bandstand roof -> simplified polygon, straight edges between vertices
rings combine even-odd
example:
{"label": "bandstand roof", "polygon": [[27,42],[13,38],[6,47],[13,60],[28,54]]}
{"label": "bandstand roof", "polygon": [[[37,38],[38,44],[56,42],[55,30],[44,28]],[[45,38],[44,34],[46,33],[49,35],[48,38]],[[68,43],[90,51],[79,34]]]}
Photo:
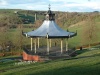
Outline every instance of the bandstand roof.
{"label": "bandstand roof", "polygon": [[72,37],[77,35],[77,33],[66,31],[60,28],[56,23],[54,18],[55,16],[54,12],[53,14],[52,11],[51,12],[50,7],[48,11],[46,14],[46,18],[41,26],[38,28],[36,30],[25,33],[22,33],[26,36],[29,37],[34,37],[32,38],[39,37],[47,37],[48,34],[48,38],[67,38]]}

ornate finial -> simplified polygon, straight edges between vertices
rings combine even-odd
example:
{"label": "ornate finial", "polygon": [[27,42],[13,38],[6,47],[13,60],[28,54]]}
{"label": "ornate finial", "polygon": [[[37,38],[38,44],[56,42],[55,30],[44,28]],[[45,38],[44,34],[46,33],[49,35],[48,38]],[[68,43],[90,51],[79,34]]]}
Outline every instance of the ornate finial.
{"label": "ornate finial", "polygon": [[46,12],[46,16],[45,19],[48,20],[55,20],[55,14],[51,12],[53,11],[50,10],[50,6],[51,6],[49,3],[49,8],[48,6],[49,10]]}
{"label": "ornate finial", "polygon": [[49,9],[50,11],[50,6],[51,6],[49,3]]}

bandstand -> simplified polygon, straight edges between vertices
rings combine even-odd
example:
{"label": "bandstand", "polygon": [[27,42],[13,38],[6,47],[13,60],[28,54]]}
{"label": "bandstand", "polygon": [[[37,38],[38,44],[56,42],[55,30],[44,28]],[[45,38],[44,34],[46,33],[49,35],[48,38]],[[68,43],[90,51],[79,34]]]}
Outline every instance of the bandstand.
{"label": "bandstand", "polygon": [[[45,15],[45,19],[43,23],[40,27],[35,30],[33,30],[29,32],[23,32],[23,35],[26,37],[30,38],[31,42],[30,51],[26,50],[28,49],[25,50],[28,57],[29,57],[30,54],[31,56],[34,55],[39,55],[39,53],[37,53],[38,48],[40,48],[40,39],[43,38],[47,40],[47,44],[46,48],[45,55],[48,55],[49,57],[50,53],[50,49],[52,46],[52,39],[57,39],[61,40],[61,42],[60,46],[61,44],[60,49],[60,54],[63,54],[63,40],[66,39],[66,49],[65,47],[66,50],[64,51],[68,51],[68,39],[77,35],[77,32],[72,32],[66,31],[62,29],[56,24],[55,19],[55,14],[50,10],[50,6],[49,5],[49,10],[47,11]],[[34,48],[33,45],[33,38],[34,40]],[[25,59],[26,57],[26,55],[24,54]],[[38,40],[36,43],[36,38]],[[31,61],[32,56],[30,59]]]}

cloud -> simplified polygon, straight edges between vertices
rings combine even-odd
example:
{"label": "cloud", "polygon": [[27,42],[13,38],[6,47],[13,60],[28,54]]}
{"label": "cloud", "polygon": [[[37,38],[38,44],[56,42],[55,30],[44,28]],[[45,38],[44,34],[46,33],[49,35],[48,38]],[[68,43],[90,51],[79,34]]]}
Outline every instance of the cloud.
{"label": "cloud", "polygon": [[25,7],[28,9],[34,9],[34,7],[30,5]]}
{"label": "cloud", "polygon": [[83,4],[87,6],[86,7],[93,9],[95,9],[100,10],[100,2],[91,2],[89,3]]}
{"label": "cloud", "polygon": [[5,0],[0,0],[0,5],[3,6],[8,5],[8,2]]}
{"label": "cloud", "polygon": [[100,10],[100,2],[88,2],[82,3],[78,3],[72,2],[74,3],[66,3],[62,6],[64,7],[73,8],[86,9],[87,7],[87,9]]}
{"label": "cloud", "polygon": [[11,9],[9,8],[14,9],[20,9],[35,10],[48,10],[48,5],[51,4],[51,10],[56,11],[96,11],[94,10],[100,11],[100,0],[89,0],[91,1],[85,0],[23,0],[25,1],[21,0],[0,0],[0,8],[7,8]]}
{"label": "cloud", "polygon": [[29,10],[44,10],[42,11],[47,10],[48,10],[48,6],[43,4],[39,4],[41,5],[34,5],[36,6],[31,5],[27,5],[26,8]]}
{"label": "cloud", "polygon": [[83,3],[89,1],[87,0],[48,0],[51,2],[59,2],[63,3],[70,2],[78,2]]}
{"label": "cloud", "polygon": [[66,0],[50,0],[48,1],[55,2],[66,2]]}
{"label": "cloud", "polygon": [[25,4],[34,3],[32,4],[37,3],[41,3],[39,2],[43,3],[41,2],[47,2],[43,0],[6,0],[10,3],[8,4]]}

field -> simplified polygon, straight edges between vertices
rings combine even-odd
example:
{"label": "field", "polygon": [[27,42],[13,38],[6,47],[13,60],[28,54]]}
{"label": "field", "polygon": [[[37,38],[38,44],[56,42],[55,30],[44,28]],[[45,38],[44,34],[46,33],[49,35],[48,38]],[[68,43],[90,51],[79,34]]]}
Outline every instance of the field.
{"label": "field", "polygon": [[[61,74],[66,75],[77,75],[75,74],[80,75],[99,75],[100,73],[100,58],[99,60],[100,54],[100,49],[95,49],[91,50],[84,50],[76,51],[77,55],[78,56],[64,59],[59,59],[51,61],[39,62],[27,64],[23,63],[25,64],[14,64],[19,62],[17,61],[8,61],[0,62],[0,75],[63,75]],[[10,58],[9,56],[8,58]]]}
{"label": "field", "polygon": [[[76,56],[72,57],[52,60],[39,62],[28,62],[22,61],[19,59],[16,58],[21,58],[22,60],[22,56],[13,56],[11,55],[3,57],[0,57],[0,75],[99,75],[100,73],[100,44],[96,46],[91,46],[91,49],[76,50]],[[38,28],[38,24],[41,25],[39,20],[42,20],[44,17],[40,15],[44,13],[42,12],[38,12],[37,19],[38,20],[35,24],[34,17],[34,15],[32,15],[36,13],[36,11],[27,11],[17,10],[19,11],[17,15],[15,16],[14,10],[1,10],[0,13],[0,17],[2,22],[1,25],[0,30],[1,28],[0,34],[0,53],[7,53],[6,48],[8,44],[9,46],[10,44],[11,48],[8,52],[17,52],[22,53],[23,47],[24,46],[26,46],[30,48],[30,38],[25,38],[27,37],[22,36],[22,30],[25,32],[31,31],[34,29],[35,31],[35,26],[32,25],[36,24]],[[67,29],[71,32],[76,32],[77,29],[77,36],[68,39],[68,45],[69,49],[76,47],[75,48],[85,45],[87,45],[89,44],[89,40],[85,39],[85,41],[83,40],[87,34],[83,35],[84,29],[88,28],[87,27],[86,20],[85,20],[87,13],[79,15],[81,14],[79,13],[74,13],[74,15],[73,17],[73,13],[67,13],[69,16],[69,18],[68,18],[64,16],[66,13],[60,13],[58,17],[59,18],[57,23],[62,29],[67,30]],[[19,20],[18,19],[18,24],[19,25],[15,24],[16,28],[12,27],[10,28],[9,24],[7,21],[7,26],[2,26],[3,22],[6,22],[5,19],[5,17],[3,21],[2,18],[6,16],[3,15],[7,15],[10,14],[14,16],[10,16],[10,17],[14,17],[14,22],[16,22],[16,17],[18,18],[22,18],[20,19],[25,21],[23,21],[23,24],[19,24]],[[92,40],[91,44],[98,43],[100,43],[100,15],[93,17],[96,23],[95,22],[95,27],[98,29],[95,29],[96,38],[93,40]],[[60,45],[61,39],[52,39],[52,46],[54,46],[56,41],[58,47],[60,47]],[[46,46],[47,42],[48,41],[44,38],[41,38],[40,41],[40,47],[42,46]],[[65,48],[65,40],[67,39],[64,39],[63,41],[63,45]],[[91,16],[95,15],[95,13],[93,14],[91,14]],[[13,21],[11,21],[12,23],[11,23],[13,27],[13,22]],[[64,21],[64,17],[65,19],[65,24]],[[1,49],[2,47],[5,49]],[[30,20],[29,21],[29,22],[26,21]],[[69,27],[67,26],[68,24],[69,26]],[[9,19],[9,16],[8,18]],[[33,40],[34,42],[34,39]]]}
{"label": "field", "polygon": [[[12,9],[13,10],[7,9],[1,9],[0,12],[1,27],[0,28],[1,29],[4,31],[0,32],[0,44],[1,44],[5,50],[6,42],[9,43],[10,40],[12,44],[17,47],[17,50],[20,46],[20,48],[24,45],[30,45],[30,39],[28,38],[22,37],[21,34],[22,29],[25,33],[26,32],[30,31],[36,28],[34,27],[37,26],[37,27],[41,25],[42,24],[40,20],[44,20],[44,17],[46,16],[43,15],[45,11],[28,11],[17,9],[16,10]],[[87,35],[83,35],[84,30],[82,30],[86,28],[86,21],[87,15],[88,13],[78,13],[80,12],[74,13],[76,12],[71,13],[65,12],[67,13],[62,12],[58,13],[59,12],[54,12],[59,15],[57,17],[56,15],[56,20],[55,20],[60,27],[65,30],[69,29],[70,32],[71,31],[76,32],[77,29],[77,34],[78,35],[74,37],[69,39],[68,41],[69,43],[69,48],[77,47],[78,46],[86,45],[89,43],[87,42],[83,43],[83,39],[81,38],[85,38],[83,37]],[[98,43],[100,37],[98,32],[100,31],[100,24],[99,20],[100,22],[100,17],[99,13],[89,13],[93,18],[94,19],[96,23],[94,24],[97,26],[98,30],[96,30],[97,38],[91,43]],[[57,39],[55,41],[53,40],[52,44],[53,46],[54,42],[57,42],[59,46],[60,45],[60,41],[61,40]],[[45,39],[41,39],[40,46],[43,42],[44,45],[46,45],[46,41]],[[2,26],[4,22],[4,25],[7,24],[8,30],[7,29],[3,29]],[[34,20],[34,16],[36,12],[37,14],[37,19],[36,23]],[[19,12],[15,15],[14,11],[18,11]],[[9,30],[9,22],[11,25],[12,26]],[[20,23],[19,19],[20,20],[24,23],[20,24],[18,23]],[[12,15],[12,18],[11,16],[9,17],[5,17],[5,16],[9,16],[7,15]],[[13,28],[13,24],[15,24],[15,28]],[[9,19],[11,19],[11,24],[9,21]],[[22,28],[20,30],[20,26],[21,24]],[[5,18],[8,18],[7,19],[7,21],[5,21]],[[64,15],[68,15],[70,17],[68,17]],[[17,20],[18,26],[16,23]],[[65,20],[63,19],[64,17],[65,19]],[[23,40],[23,42],[20,41]],[[5,44],[3,45],[2,44],[2,43]],[[4,18],[2,18],[3,16]],[[66,40],[65,38],[64,40]],[[56,21],[57,20],[59,21]],[[69,25],[69,28],[68,27]],[[65,44],[65,41],[64,42]]]}
{"label": "field", "polygon": [[[86,25],[85,26],[85,22],[80,22],[82,23],[78,23],[72,27],[70,27],[68,28],[70,32],[76,32],[77,29],[77,36],[73,37],[74,38],[69,38],[68,43],[69,41],[69,47],[71,48],[84,45],[88,44],[88,42],[85,42],[83,45],[83,39],[81,38],[84,38],[85,34],[83,37],[83,31],[84,33],[83,29],[85,29]],[[21,29],[16,28],[14,29],[9,29],[7,33],[5,34],[8,36],[9,40],[14,41],[12,42],[17,41],[16,38],[16,37],[20,39],[21,31],[22,30],[25,32],[31,31],[35,28],[24,28],[20,30]],[[100,28],[99,23],[100,25],[100,22],[97,22],[96,27],[97,25],[98,30],[96,30],[96,33],[95,33],[97,37],[98,38],[91,43],[98,43],[100,39],[100,33],[99,35]],[[23,44],[26,45],[30,45],[30,38],[23,37]],[[44,45],[46,45],[46,39],[40,39],[40,46],[43,42]],[[54,42],[58,41],[58,45],[60,45],[60,39],[56,39],[56,40],[52,42],[52,46],[54,43]],[[67,28],[63,28],[61,29],[67,30]],[[65,45],[65,41],[63,42]],[[67,39],[63,39],[65,40]],[[13,37],[10,37],[11,36]]]}

